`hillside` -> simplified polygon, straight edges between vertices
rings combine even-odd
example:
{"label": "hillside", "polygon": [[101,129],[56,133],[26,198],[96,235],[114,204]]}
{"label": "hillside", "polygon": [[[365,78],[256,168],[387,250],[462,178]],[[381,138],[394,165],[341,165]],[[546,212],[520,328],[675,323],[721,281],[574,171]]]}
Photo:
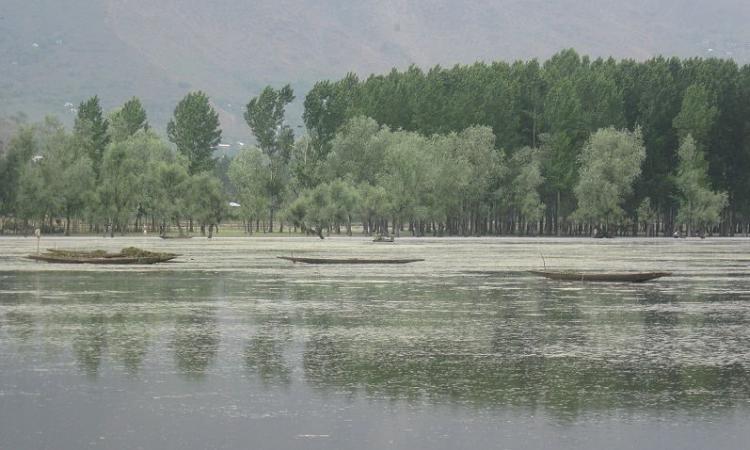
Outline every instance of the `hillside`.
{"label": "hillside", "polygon": [[[601,1],[559,0],[466,0],[459,2],[444,0],[377,0],[356,2],[343,0],[211,0],[65,0],[12,0],[0,11],[0,115],[23,111],[35,119],[48,112],[71,120],[70,105],[97,93],[108,110],[134,95],[140,96],[157,128],[166,123],[176,102],[190,89],[205,89],[221,112],[223,125],[231,139],[246,139],[249,134],[242,119],[243,105],[265,84],[293,83],[299,100],[314,81],[322,78],[339,77],[351,70],[363,75],[386,71],[395,66],[467,63],[479,60],[545,58],[563,48],[573,47],[583,54],[644,59],[654,55],[734,57],[738,62],[750,62],[750,3],[739,0],[692,1],[664,0]],[[298,116],[301,110],[298,102],[291,114]]]}

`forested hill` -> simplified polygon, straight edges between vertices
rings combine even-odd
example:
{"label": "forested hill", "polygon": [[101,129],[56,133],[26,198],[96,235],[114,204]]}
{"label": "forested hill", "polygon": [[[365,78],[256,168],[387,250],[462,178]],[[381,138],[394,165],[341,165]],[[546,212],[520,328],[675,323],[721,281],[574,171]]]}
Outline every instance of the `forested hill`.
{"label": "forested hill", "polygon": [[209,94],[220,113],[225,134],[232,136],[249,135],[242,119],[242,107],[266,84],[293,83],[299,100],[315,80],[339,77],[351,70],[362,75],[415,64],[423,67],[482,61],[546,58],[563,48],[573,47],[585,55],[642,58],[658,55],[733,57],[741,63],[750,62],[750,4],[744,0],[633,0],[626,2],[614,0],[585,1],[575,0],[381,0],[360,1],[344,0],[158,0],[7,0],[0,12],[0,115],[24,111],[34,119],[50,112],[72,122],[71,106],[97,93],[107,111],[134,95],[142,99],[154,126],[162,129],[178,100],[189,90],[202,89]]}

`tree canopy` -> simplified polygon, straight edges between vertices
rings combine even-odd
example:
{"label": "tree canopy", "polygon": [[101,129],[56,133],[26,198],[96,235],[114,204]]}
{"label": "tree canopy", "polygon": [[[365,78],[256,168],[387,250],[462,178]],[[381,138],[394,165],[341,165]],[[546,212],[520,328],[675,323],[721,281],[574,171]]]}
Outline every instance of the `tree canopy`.
{"label": "tree canopy", "polygon": [[12,223],[73,218],[100,224],[111,220],[119,229],[144,220],[179,225],[185,218],[207,226],[228,216],[219,199],[237,202],[231,211],[250,229],[279,230],[288,225],[336,233],[359,221],[365,233],[410,233],[414,235],[555,234],[586,234],[606,223],[619,233],[669,234],[681,226],[726,234],[750,231],[750,67],[719,59],[656,57],[643,61],[590,58],[569,48],[544,61],[498,62],[425,68],[413,66],[365,77],[349,74],[338,80],[319,80],[305,96],[303,118],[306,130],[297,140],[285,114],[295,96],[290,86],[264,88],[246,104],[244,118],[257,143],[225,156],[217,169],[213,155],[222,135],[217,114],[204,92],[190,92],[176,106],[166,134],[174,149],[153,133],[140,100],[134,97],[105,117],[96,95],[81,103],[72,134],[53,122],[19,126],[4,140],[0,157],[0,213]]}
{"label": "tree canopy", "polygon": [[222,131],[220,127],[218,114],[211,106],[207,95],[200,91],[188,93],[177,105],[174,111],[174,115],[167,125],[167,134],[170,141],[176,145],[178,151],[188,159],[190,175],[213,169],[215,161],[212,155],[216,147],[221,141]]}

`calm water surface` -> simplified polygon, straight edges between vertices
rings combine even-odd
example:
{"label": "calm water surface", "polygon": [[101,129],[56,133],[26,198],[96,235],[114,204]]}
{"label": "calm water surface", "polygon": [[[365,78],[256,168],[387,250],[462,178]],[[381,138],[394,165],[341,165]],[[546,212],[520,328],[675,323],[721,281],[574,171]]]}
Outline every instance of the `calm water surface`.
{"label": "calm water surface", "polygon": [[[199,239],[175,242],[149,238],[43,238],[42,247],[118,249],[130,245],[182,253],[174,264],[130,267],[75,267],[26,261],[21,257],[36,250],[34,238],[0,238],[0,449],[383,449],[518,449],[541,448],[588,449],[661,449],[748,448],[750,428],[750,239],[679,240],[403,239],[395,244],[374,244],[363,238],[305,239],[301,238]],[[534,278],[523,271],[542,266],[541,253],[548,266],[564,269],[671,270],[675,276],[640,285],[566,283]],[[405,266],[298,266],[274,257],[289,254],[323,256],[422,257],[427,261]]]}

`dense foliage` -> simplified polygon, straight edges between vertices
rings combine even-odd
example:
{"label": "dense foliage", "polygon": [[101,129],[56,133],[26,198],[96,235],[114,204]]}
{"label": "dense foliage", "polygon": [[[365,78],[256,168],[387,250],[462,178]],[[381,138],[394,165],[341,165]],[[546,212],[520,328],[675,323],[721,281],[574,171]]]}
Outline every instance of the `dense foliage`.
{"label": "dense foliage", "polygon": [[197,224],[211,228],[228,217],[244,222],[246,231],[265,230],[283,229],[284,224],[312,233],[351,232],[353,224],[361,224],[366,233],[457,235],[506,234],[591,234],[595,228],[611,234],[671,234],[675,229],[731,234],[747,230],[750,214],[747,172],[750,168],[750,68],[729,60],[656,58],[645,61],[590,59],[568,49],[545,61],[479,63],[424,71],[416,67],[361,79],[351,73],[339,81],[319,81],[304,99],[306,134],[297,140],[285,120],[285,108],[295,97],[289,85],[276,89],[269,86],[246,104],[245,120],[259,143],[218,164],[212,155],[221,138],[218,117],[204,92],[189,93],[177,106],[166,133],[176,152],[150,129],[140,101],[134,98],[104,118],[96,96],[81,104],[75,128],[69,133],[53,120],[19,128],[4,145],[0,163],[0,213],[6,223],[23,224],[79,221],[95,229],[111,223],[111,231],[141,226]]}
{"label": "dense foliage", "polygon": [[[602,59],[593,60],[566,49],[543,63],[533,60],[524,62],[460,65],[449,68],[437,66],[425,72],[416,67],[361,79],[351,73],[339,81],[319,81],[305,99],[305,120],[314,150],[308,153],[326,161],[338,133],[346,129],[348,121],[360,116],[371,117],[379,125],[429,136],[459,132],[473,126],[488,126],[495,136],[495,150],[511,160],[518,151],[527,147],[538,150],[542,181],[538,184],[540,200],[546,206],[540,225],[545,233],[577,233],[581,231],[580,196],[575,195],[585,160],[580,157],[591,135],[603,128],[634,131],[639,127],[646,157],[631,178],[632,188],[620,191],[617,229],[636,231],[640,219],[648,220],[663,234],[687,223],[675,223],[682,196],[676,182],[679,142],[690,133],[707,158],[708,185],[727,194],[727,202],[709,228],[729,234],[746,227],[750,210],[750,196],[747,173],[750,168],[750,66],[739,67],[733,60],[691,58],[685,59],[656,57],[645,61]],[[494,222],[504,210],[488,197],[474,214]],[[638,218],[638,207],[647,199],[654,218]],[[596,217],[586,216],[585,222],[607,222],[606,214]]]}

